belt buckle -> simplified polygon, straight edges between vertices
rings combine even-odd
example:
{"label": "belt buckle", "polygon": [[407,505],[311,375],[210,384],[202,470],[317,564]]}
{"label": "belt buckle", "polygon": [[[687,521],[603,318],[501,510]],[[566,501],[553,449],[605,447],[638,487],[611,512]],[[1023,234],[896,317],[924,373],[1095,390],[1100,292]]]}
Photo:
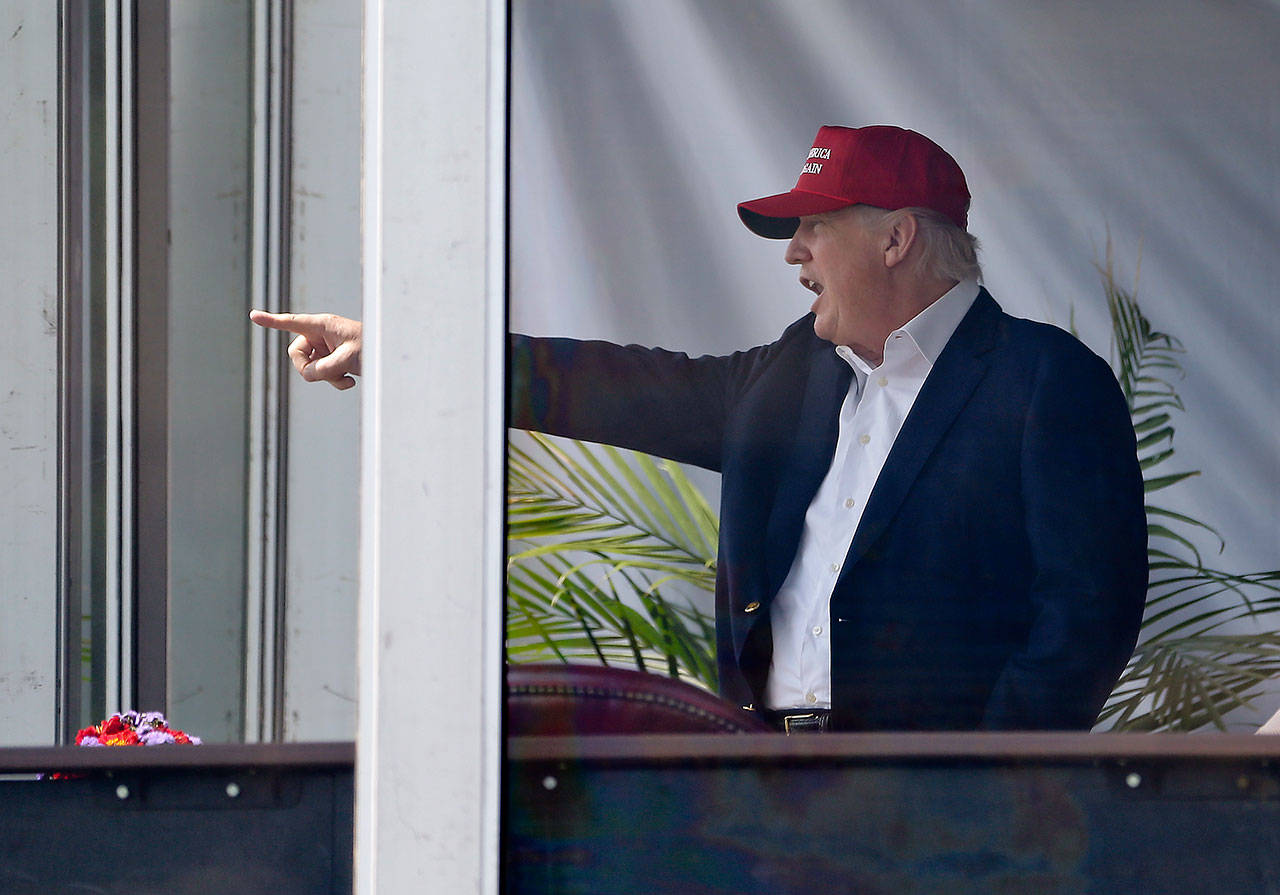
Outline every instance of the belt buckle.
{"label": "belt buckle", "polygon": [[793,733],[816,731],[821,732],[824,728],[821,716],[813,713],[788,715],[783,718],[784,733],[789,736]]}

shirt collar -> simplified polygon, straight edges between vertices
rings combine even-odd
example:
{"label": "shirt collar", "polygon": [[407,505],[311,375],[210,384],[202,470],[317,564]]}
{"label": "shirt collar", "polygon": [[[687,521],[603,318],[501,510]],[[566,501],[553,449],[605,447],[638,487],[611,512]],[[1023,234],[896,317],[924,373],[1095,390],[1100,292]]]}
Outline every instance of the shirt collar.
{"label": "shirt collar", "polygon": [[[979,294],[979,287],[976,279],[966,279],[958,283],[901,327],[890,333],[885,344],[885,351],[887,356],[890,343],[897,334],[906,335],[931,367],[936,361],[949,340]],[[846,346],[837,346],[836,351],[839,356],[857,370],[865,374],[873,369],[868,363]]]}
{"label": "shirt collar", "polygon": [[931,364],[935,363],[959,324],[974,302],[979,292],[977,280],[967,279],[959,282],[941,297],[920,312],[902,327],[902,331],[911,337],[921,352]]}

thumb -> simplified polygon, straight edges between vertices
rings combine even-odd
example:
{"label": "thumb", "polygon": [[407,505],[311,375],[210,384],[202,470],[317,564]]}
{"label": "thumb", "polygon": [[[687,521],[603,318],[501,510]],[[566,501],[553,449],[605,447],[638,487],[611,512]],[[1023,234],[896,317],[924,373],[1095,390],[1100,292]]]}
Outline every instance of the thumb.
{"label": "thumb", "polygon": [[360,371],[360,359],[357,347],[351,341],[340,345],[331,353],[319,358],[307,365],[307,378],[313,381],[320,380],[335,382],[351,374],[359,375]]}

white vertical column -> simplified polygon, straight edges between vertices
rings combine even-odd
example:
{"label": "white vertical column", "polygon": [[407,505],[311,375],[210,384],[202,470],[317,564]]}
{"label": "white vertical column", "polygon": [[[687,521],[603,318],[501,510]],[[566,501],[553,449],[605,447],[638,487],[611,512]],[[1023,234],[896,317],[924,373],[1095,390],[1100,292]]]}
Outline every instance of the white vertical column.
{"label": "white vertical column", "polygon": [[[4,349],[0,353],[0,503],[0,663],[0,745],[52,744],[56,731],[58,630],[58,331],[59,309],[58,254],[58,5],[40,0],[18,0],[0,5],[0,115],[6,136],[0,142],[0,175],[5,197],[0,215],[0,268],[4,273],[6,299]],[[63,623],[79,630],[79,619],[65,619]]]}
{"label": "white vertical column", "polygon": [[366,0],[363,294],[366,344],[362,430],[362,518],[357,765],[357,886],[359,892],[496,892],[500,651],[500,549],[502,294],[502,153],[505,22],[502,2]]}

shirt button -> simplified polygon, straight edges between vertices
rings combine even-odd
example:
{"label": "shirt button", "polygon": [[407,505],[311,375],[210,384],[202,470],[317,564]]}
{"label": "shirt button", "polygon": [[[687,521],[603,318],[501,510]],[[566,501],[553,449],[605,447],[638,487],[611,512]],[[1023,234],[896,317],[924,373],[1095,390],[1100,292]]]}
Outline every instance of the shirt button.
{"label": "shirt button", "polygon": [[840,563],[831,563],[829,568],[832,573],[838,573],[840,569]]}
{"label": "shirt button", "polygon": [[821,636],[823,630],[821,626],[815,626],[812,628],[812,632],[815,637]]}
{"label": "shirt button", "polygon": [[811,691],[805,694],[805,698],[806,702],[812,705],[816,703],[817,699],[816,694]]}
{"label": "shirt button", "polygon": [[851,496],[844,501],[845,508],[851,508],[855,505],[855,501]]}
{"label": "shirt button", "polygon": [[858,440],[860,444],[865,445],[869,443],[870,439],[869,433],[860,435]]}
{"label": "shirt button", "polygon": [[887,377],[881,376],[877,379],[877,384],[881,387],[885,387],[888,385],[888,381]]}

